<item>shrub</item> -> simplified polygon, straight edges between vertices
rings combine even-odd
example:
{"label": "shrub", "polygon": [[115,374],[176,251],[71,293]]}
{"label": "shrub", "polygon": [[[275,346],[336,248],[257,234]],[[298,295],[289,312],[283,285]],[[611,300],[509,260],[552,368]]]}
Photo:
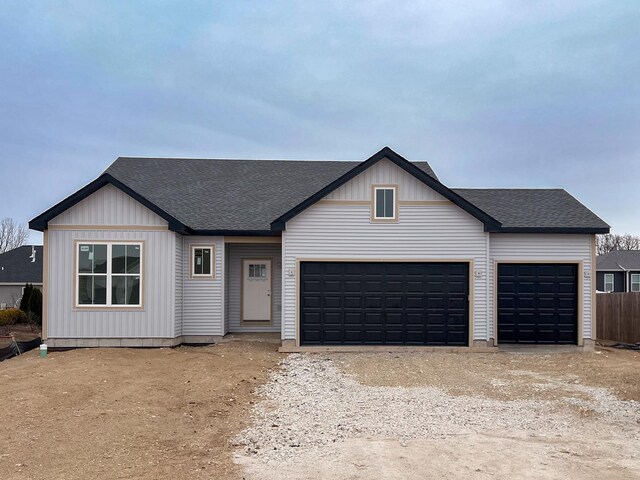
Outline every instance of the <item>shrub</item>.
{"label": "shrub", "polygon": [[38,325],[42,325],[42,299],[43,301],[42,292],[37,288],[32,288],[31,294],[29,300],[28,307],[28,311],[27,316],[31,319]]}
{"label": "shrub", "polygon": [[0,311],[0,326],[7,326],[27,322],[27,316],[22,310],[14,308]]}
{"label": "shrub", "polygon": [[30,312],[29,311],[29,303],[31,295],[34,289],[33,285],[27,283],[24,288],[24,292],[21,299],[19,307],[19,309],[26,313]]}

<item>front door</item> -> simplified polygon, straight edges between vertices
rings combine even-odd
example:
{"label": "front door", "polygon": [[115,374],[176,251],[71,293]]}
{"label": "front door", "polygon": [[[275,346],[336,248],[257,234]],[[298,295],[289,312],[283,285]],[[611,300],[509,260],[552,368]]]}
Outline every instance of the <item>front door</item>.
{"label": "front door", "polygon": [[243,259],[242,264],[242,323],[271,323],[272,316],[271,307],[271,260],[267,259]]}

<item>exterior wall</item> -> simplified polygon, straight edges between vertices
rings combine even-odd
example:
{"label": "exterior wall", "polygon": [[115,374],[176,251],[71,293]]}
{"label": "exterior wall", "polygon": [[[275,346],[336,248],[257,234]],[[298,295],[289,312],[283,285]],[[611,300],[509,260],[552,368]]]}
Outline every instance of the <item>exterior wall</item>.
{"label": "exterior wall", "polygon": [[[596,278],[596,289],[601,292],[604,292],[604,275],[611,273],[614,275],[614,292],[625,292],[627,288],[625,278],[625,273],[621,271],[598,271]],[[632,273],[638,273],[637,271]]]}
{"label": "exterior wall", "polygon": [[446,199],[433,190],[427,187],[420,181],[387,159],[383,159],[368,169],[327,196],[326,199],[331,200],[346,200],[371,201],[371,185],[376,184],[394,184],[398,185],[398,196],[401,201],[443,201]]}
{"label": "exterior wall", "polygon": [[48,225],[98,225],[102,226],[115,225],[158,226],[166,226],[167,222],[159,216],[117,188],[111,185],[106,185],[74,206],[50,221]]}
{"label": "exterior wall", "polygon": [[183,239],[182,235],[175,234],[175,271],[174,290],[175,300],[174,323],[174,335],[177,337],[182,335],[183,317],[183,297],[184,291],[183,287],[184,283],[184,264],[185,264],[183,251],[184,251]]}
{"label": "exterior wall", "polygon": [[[493,233],[490,239],[490,251],[489,274],[492,279],[496,262],[507,260],[528,262],[545,261],[569,261],[582,262],[583,271],[578,271],[579,281],[582,285],[582,301],[581,310],[583,318],[583,338],[590,339],[596,336],[592,330],[592,239],[592,235],[536,234],[509,234]],[[494,321],[489,323],[489,338],[495,338],[495,326],[496,312],[494,308],[495,298],[495,284],[492,280],[489,285],[489,300],[490,309],[493,313]],[[589,276],[585,276],[585,272],[589,272]]]}
{"label": "exterior wall", "polygon": [[[277,244],[226,244],[227,254],[227,287],[226,285],[228,332],[279,332],[281,328],[281,301],[282,271],[281,245]],[[272,322],[272,326],[243,326],[241,322],[241,300],[242,258],[271,259],[272,263]]]}
{"label": "exterior wall", "polygon": [[[319,202],[288,222],[283,237],[283,301],[284,307],[282,339],[295,340],[297,335],[297,261],[301,259],[372,259],[405,259],[429,261],[434,260],[472,260],[474,264],[470,268],[470,277],[473,282],[472,295],[474,300],[471,310],[473,317],[473,340],[487,340],[487,286],[486,263],[488,255],[488,234],[484,232],[483,224],[453,204],[449,203],[425,205],[404,205],[400,202],[398,223],[381,224],[370,222],[370,205],[343,203],[336,204]],[[351,182],[363,192],[368,188],[360,186],[360,181],[357,177],[343,187],[349,186]],[[387,179],[380,179],[381,183],[392,183]],[[473,271],[480,272],[480,276],[476,279]]]}
{"label": "exterior wall", "polygon": [[[174,289],[175,267],[174,256],[176,239],[174,233],[167,230],[151,231],[119,230],[48,230],[49,254],[47,260],[47,265],[44,270],[48,276],[46,307],[47,313],[47,338],[166,338],[174,336],[174,320],[175,302]],[[129,240],[143,242],[143,274],[142,283],[143,307],[139,309],[123,309],[110,307],[90,309],[79,309],[75,307],[75,240],[92,241]]]}
{"label": "exterior wall", "polygon": [[[182,336],[224,335],[224,318],[225,304],[224,283],[225,261],[225,246],[223,237],[199,236],[184,236],[182,253],[183,259],[183,276]],[[214,267],[214,278],[192,278],[190,270],[191,266],[191,258],[190,249],[191,245],[213,246],[215,250]]]}
{"label": "exterior wall", "polygon": [[[22,297],[22,289],[26,283],[22,284],[0,284],[0,309],[3,304],[6,304],[6,308],[16,307]],[[42,286],[38,285],[33,286],[41,290],[42,290]]]}

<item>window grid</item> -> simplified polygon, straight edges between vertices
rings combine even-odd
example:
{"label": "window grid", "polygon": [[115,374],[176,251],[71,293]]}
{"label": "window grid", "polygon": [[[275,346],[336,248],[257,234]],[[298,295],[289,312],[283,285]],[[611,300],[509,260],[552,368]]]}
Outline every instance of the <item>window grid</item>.
{"label": "window grid", "polygon": [[614,290],[614,275],[612,274],[605,274],[604,277],[604,290],[608,292],[610,292]]}

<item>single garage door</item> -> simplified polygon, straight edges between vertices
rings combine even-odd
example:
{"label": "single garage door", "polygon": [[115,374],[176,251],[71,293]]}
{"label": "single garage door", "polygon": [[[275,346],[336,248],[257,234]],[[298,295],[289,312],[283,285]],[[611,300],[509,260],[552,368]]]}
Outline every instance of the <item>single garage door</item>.
{"label": "single garage door", "polygon": [[577,277],[577,264],[498,264],[498,343],[547,344],[577,344],[577,302],[578,298]]}
{"label": "single garage door", "polygon": [[300,262],[300,340],[302,345],[444,345],[468,346],[469,326],[468,314],[469,278],[468,263],[360,262]]}

